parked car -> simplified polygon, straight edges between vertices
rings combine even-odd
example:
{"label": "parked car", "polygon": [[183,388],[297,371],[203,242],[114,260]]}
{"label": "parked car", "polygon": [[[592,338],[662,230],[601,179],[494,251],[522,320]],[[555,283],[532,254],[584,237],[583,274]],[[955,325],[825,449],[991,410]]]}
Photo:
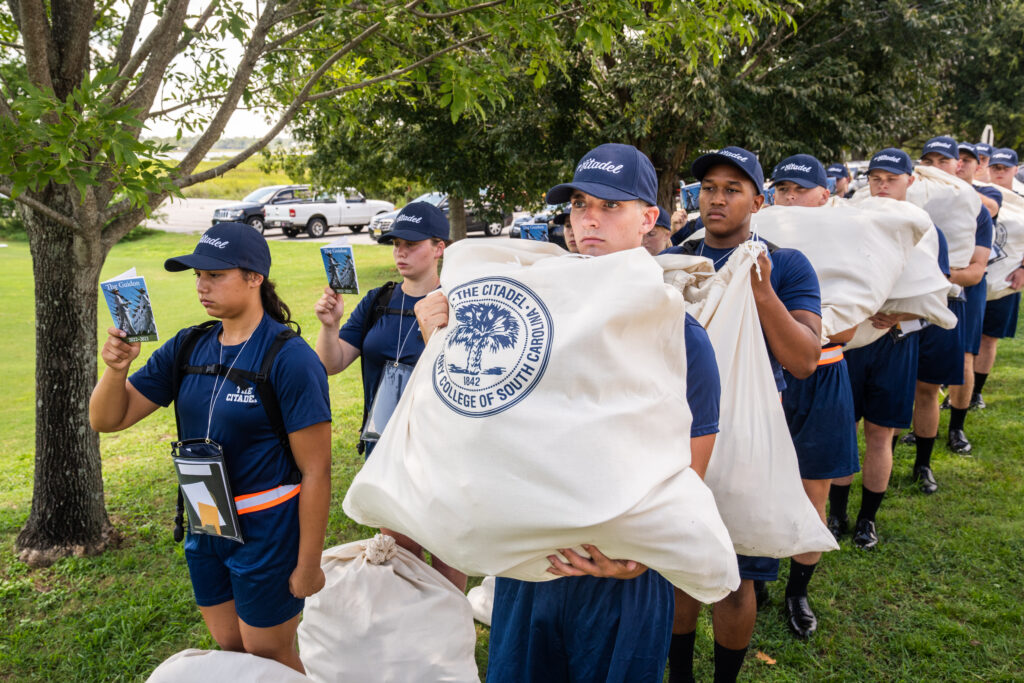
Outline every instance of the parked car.
{"label": "parked car", "polygon": [[349,188],[344,194],[319,196],[314,199],[286,204],[271,204],[265,207],[266,223],[268,227],[281,229],[289,237],[294,237],[304,230],[313,238],[322,237],[333,226],[347,226],[354,232],[360,232],[376,216],[394,211],[394,204],[381,200],[367,199],[355,189]]}
{"label": "parked car", "polygon": [[548,241],[565,249],[564,223],[567,218],[569,205],[564,203],[563,205],[549,205],[540,213],[530,216],[521,217],[510,227],[509,237],[515,239],[522,239],[522,226],[531,225],[548,225]]}
{"label": "parked car", "polygon": [[213,214],[212,225],[222,222],[235,222],[246,223],[262,233],[266,227],[264,211],[265,206],[273,204],[286,204],[311,198],[310,188],[306,185],[277,185],[260,188],[245,197],[240,203],[216,209]]}
{"label": "parked car", "polygon": [[[505,226],[512,222],[512,217],[510,213],[504,215],[501,222],[490,222],[484,217],[478,217],[477,207],[470,201],[466,201],[466,227],[467,233],[476,232],[483,232],[488,236],[496,236],[501,234]],[[379,240],[382,235],[390,231],[393,223],[399,212],[397,209],[388,213],[376,216],[370,224],[369,229],[370,236]],[[413,200],[415,202],[428,202],[442,210],[447,218],[449,214],[448,196],[444,193],[433,192],[424,194]]]}

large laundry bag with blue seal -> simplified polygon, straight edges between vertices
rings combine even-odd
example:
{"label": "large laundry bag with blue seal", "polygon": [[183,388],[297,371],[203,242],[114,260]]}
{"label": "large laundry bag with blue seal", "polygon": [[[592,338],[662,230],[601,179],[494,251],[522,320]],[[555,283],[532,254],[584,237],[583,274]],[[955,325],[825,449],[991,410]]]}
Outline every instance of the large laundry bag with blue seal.
{"label": "large laundry bag with blue seal", "polygon": [[551,580],[547,557],[559,549],[592,544],[609,557],[642,562],[700,601],[717,601],[739,585],[738,571],[730,540],[711,493],[689,465],[690,413],[686,399],[685,304],[679,292],[663,282],[662,268],[641,248],[594,258],[570,255],[552,244],[526,242],[460,242],[447,251],[440,281],[450,306],[450,323],[432,336],[378,445],[351,485],[344,501],[345,513],[360,524],[391,529],[410,536],[448,564],[468,574],[502,576],[531,581]]}
{"label": "large laundry bag with blue seal", "polygon": [[993,185],[987,185],[996,188],[1002,193],[1003,201],[994,224],[993,245],[987,268],[987,300],[996,300],[1015,293],[1009,284],[1008,279],[1024,260],[1024,197],[1008,189]]}

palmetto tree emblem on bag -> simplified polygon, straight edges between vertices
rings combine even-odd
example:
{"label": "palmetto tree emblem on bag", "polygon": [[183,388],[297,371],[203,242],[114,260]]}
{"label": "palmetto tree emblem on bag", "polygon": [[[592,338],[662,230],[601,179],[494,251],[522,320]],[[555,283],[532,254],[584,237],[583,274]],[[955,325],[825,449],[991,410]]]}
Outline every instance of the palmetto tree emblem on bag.
{"label": "palmetto tree emblem on bag", "polygon": [[550,353],[552,330],[550,315],[545,305],[529,288],[514,280],[496,277],[474,280],[449,291],[449,301],[454,309],[453,324],[447,331],[443,350],[434,363],[434,388],[439,397],[456,412],[475,417],[495,414],[509,408],[527,395],[543,374]]}

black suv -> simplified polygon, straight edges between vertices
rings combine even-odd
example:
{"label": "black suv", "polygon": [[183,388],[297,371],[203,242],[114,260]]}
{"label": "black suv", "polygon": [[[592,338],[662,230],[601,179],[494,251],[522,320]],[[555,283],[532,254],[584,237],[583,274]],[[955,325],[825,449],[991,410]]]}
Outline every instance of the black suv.
{"label": "black suv", "polygon": [[[483,232],[488,236],[496,236],[501,234],[505,226],[510,224],[512,220],[512,214],[505,214],[502,218],[502,223],[490,223],[478,216],[472,201],[466,200],[466,233]],[[397,209],[393,211],[376,215],[370,223],[368,232],[371,238],[378,239],[392,229],[392,225],[401,210]],[[433,192],[424,194],[411,201],[416,202],[427,202],[438,207],[449,218],[449,211],[448,196],[444,193]]]}
{"label": "black suv", "polygon": [[308,185],[278,185],[260,188],[246,196],[240,203],[216,209],[213,214],[212,225],[222,222],[231,222],[246,223],[262,233],[265,229],[265,223],[264,206],[268,204],[288,204],[310,199],[312,195]]}

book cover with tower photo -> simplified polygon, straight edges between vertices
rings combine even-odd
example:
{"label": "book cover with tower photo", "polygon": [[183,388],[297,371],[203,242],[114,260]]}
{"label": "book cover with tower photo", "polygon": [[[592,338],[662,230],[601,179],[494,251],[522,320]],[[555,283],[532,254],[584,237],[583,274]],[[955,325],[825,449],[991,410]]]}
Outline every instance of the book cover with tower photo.
{"label": "book cover with tower photo", "polygon": [[359,287],[352,248],[344,237],[320,248],[329,286],[335,293],[348,294],[359,294]]}
{"label": "book cover with tower photo", "polygon": [[158,341],[158,333],[149,294],[144,277],[138,276],[133,268],[101,284],[101,289],[111,314],[114,326],[127,333],[126,341],[133,342]]}

